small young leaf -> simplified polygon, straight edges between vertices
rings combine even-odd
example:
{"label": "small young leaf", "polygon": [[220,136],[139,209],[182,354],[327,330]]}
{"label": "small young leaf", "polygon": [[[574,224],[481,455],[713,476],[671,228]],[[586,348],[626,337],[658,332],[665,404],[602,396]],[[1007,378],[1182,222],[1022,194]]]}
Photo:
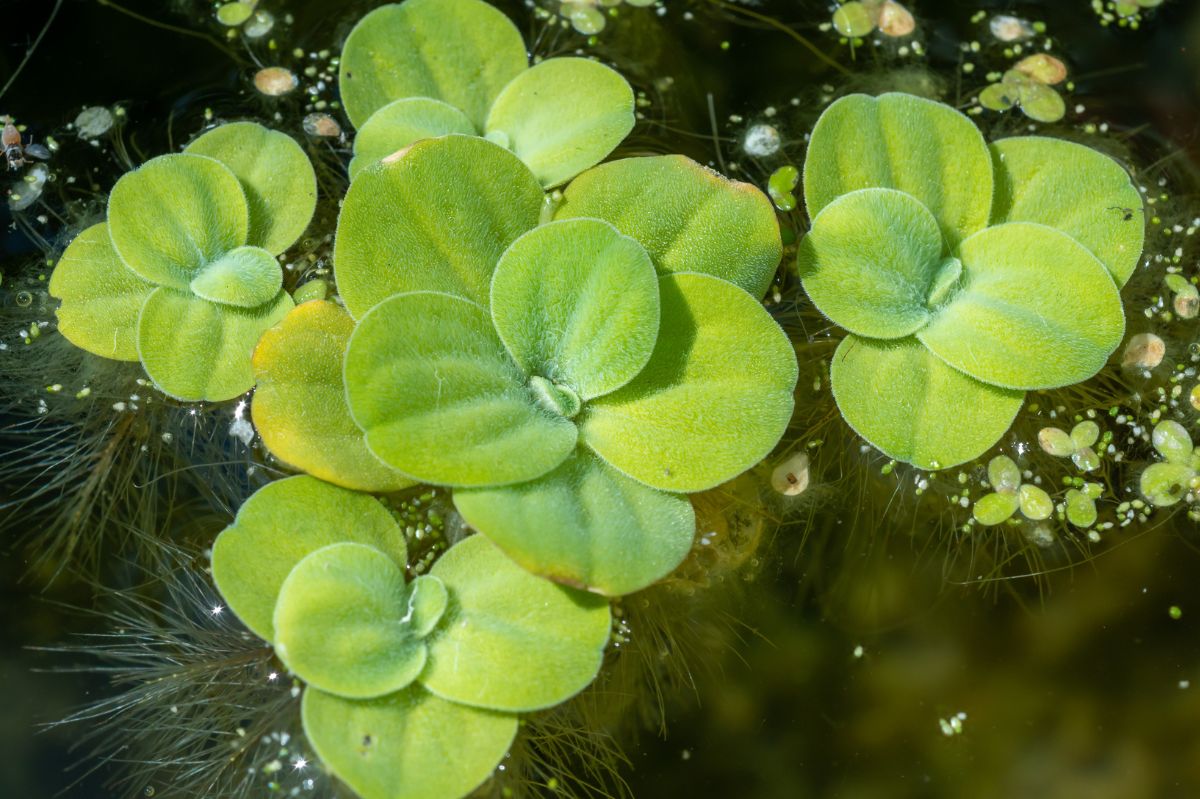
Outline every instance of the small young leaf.
{"label": "small young leaf", "polygon": [[1022,513],[1031,520],[1042,520],[1048,518],[1054,510],[1054,504],[1046,491],[1033,484],[1023,484],[1018,493],[1019,502]]}
{"label": "small young leaf", "polygon": [[1070,434],[1070,438],[1073,444],[1078,448],[1089,447],[1093,446],[1099,438],[1100,434],[1100,430],[1099,426],[1095,421],[1088,420],[1079,423],[1073,427]]}
{"label": "small young leaf", "polygon": [[484,130],[489,136],[499,131],[507,136],[512,150],[535,174],[543,186],[549,188],[563,183],[601,161],[617,147],[635,125],[633,90],[621,75],[603,64],[584,58],[557,57],[548,59],[515,77],[497,97],[490,111]]}
{"label": "small young leaf", "polygon": [[929,300],[944,261],[943,243],[936,219],[918,200],[902,192],[889,189],[866,189],[847,193],[825,207],[813,221],[811,231],[802,239],[798,252],[798,267],[805,291],[818,309],[835,323],[853,333],[874,338],[900,338],[920,330],[930,318]]}
{"label": "small young leaf", "polygon": [[1044,225],[1022,222],[991,227],[962,242],[959,253],[964,266],[964,280],[952,301],[942,307],[916,337],[948,364],[982,381],[1007,388],[1024,389],[1050,388],[1078,383],[1099,372],[1124,335],[1124,316],[1120,295],[1107,270],[1088,250],[1064,233]]}
{"label": "small young leaf", "polygon": [[1021,472],[1016,463],[1010,457],[999,455],[989,461],[987,471],[989,483],[997,493],[1015,495],[1021,484]]}
{"label": "small young leaf", "polygon": [[606,599],[560,586],[523,570],[485,537],[477,535],[461,541],[441,556],[430,572],[444,582],[451,598],[444,619],[428,639],[429,659],[419,681],[433,693],[454,702],[510,712],[526,712],[559,704],[589,685],[598,673],[610,634],[611,616]]}
{"label": "small young leaf", "polygon": [[779,441],[791,417],[798,369],[793,346],[779,326],[753,297],[732,284],[705,274],[677,273],[660,277],[661,322],[659,338],[649,362],[633,381],[613,393],[594,400],[585,408],[580,427],[584,442],[612,466],[651,487],[669,491],[702,491],[729,480],[764,459]]}
{"label": "small young leaf", "polygon": [[638,240],[646,249],[660,273],[695,272],[710,274],[739,285],[758,299],[764,297],[781,259],[782,247],[775,212],[765,194],[749,184],[731,181],[685,157],[672,155],[617,160],[591,169],[577,177],[564,191],[564,200],[555,218],[594,217],[612,223],[619,231]]}
{"label": "small young leaf", "polygon": [[108,203],[108,226],[113,245],[125,264],[148,282],[185,291],[197,271],[229,250],[246,243],[249,222],[246,198],[237,177],[218,160],[194,154],[171,154],[155,158],[121,177],[111,191]]}
{"label": "small young leaf", "polygon": [[1074,489],[1069,489],[1066,495],[1066,515],[1069,522],[1077,527],[1084,528],[1090,527],[1097,521],[1098,515],[1094,500],[1081,491]]}
{"label": "small young leaf", "polygon": [[267,250],[253,246],[243,246],[232,249],[214,261],[204,265],[190,282],[191,291],[200,298],[213,302],[243,308],[255,308],[274,299],[282,287],[282,270],[277,260]]}
{"label": "small young leaf", "polygon": [[217,304],[164,286],[149,294],[139,319],[138,332],[138,350],[145,370],[158,389],[172,397],[187,401],[202,400],[216,402],[234,398],[250,389],[255,381],[250,361],[253,349],[264,332],[284,317],[293,306],[292,298],[282,290],[269,302],[255,308],[242,308]]}
{"label": "small young leaf", "polygon": [[851,0],[842,4],[836,9],[832,18],[832,23],[836,31],[844,36],[853,38],[866,36],[875,30],[877,14],[874,20],[866,4],[857,0]]}
{"label": "small young leaf", "polygon": [[992,224],[1020,221],[1040,223],[1059,229],[1089,249],[1108,269],[1118,286],[1124,285],[1136,266],[1143,249],[1145,222],[1141,196],[1122,167],[1112,159],[1088,147],[1071,142],[1042,137],[1016,137],[1002,140],[991,145],[996,175],[995,203],[992,211]]}
{"label": "small young leaf", "polygon": [[257,491],[242,505],[233,523],[216,538],[212,554],[212,575],[218,589],[231,610],[255,633],[267,641],[274,641],[273,615],[280,587],[298,561],[322,547],[341,542],[355,542],[371,546],[389,556],[402,569],[407,561],[405,536],[385,507],[373,497],[334,486],[308,476],[298,476],[272,482]]}
{"label": "small young leaf", "polygon": [[980,382],[946,365],[912,337],[893,341],[878,341],[848,335],[837,348],[831,363],[831,388],[842,416],[857,433],[890,457],[927,469],[946,468],[970,461],[986,452],[1007,431],[1021,405],[1024,393],[997,388]]}
{"label": "small young leaf", "polygon": [[1176,462],[1162,462],[1149,465],[1142,473],[1139,484],[1140,491],[1147,501],[1158,507],[1168,507],[1182,500],[1191,487],[1191,483],[1196,477],[1196,473],[1189,465]]}
{"label": "small young leaf", "polygon": [[502,256],[494,274],[491,289],[491,313],[498,333],[510,354],[528,375],[539,375],[569,387],[584,401],[613,391],[629,382],[647,363],[659,333],[659,284],[651,260],[640,244],[601,220],[576,218],[540,225],[516,240]]}
{"label": "small young leaf", "polygon": [[[538,224],[545,195],[535,177],[512,153],[479,137],[451,135],[415,142],[402,156],[361,172],[349,187],[339,218],[334,253],[335,275],[340,293],[350,313],[358,320],[375,304],[399,292],[429,290],[459,295],[486,307],[493,270],[500,256],[515,239]],[[461,0],[449,0],[453,7]]]}
{"label": "small young leaf", "polygon": [[352,30],[344,45],[339,70],[339,86],[345,109],[355,127],[361,127],[373,113],[393,100],[410,97],[427,97],[440,100],[464,111],[478,129],[482,129],[491,105],[504,86],[529,66],[522,35],[503,13],[481,0],[408,0],[402,3],[382,6],[363,17]]}
{"label": "small young leaf", "polygon": [[980,524],[986,526],[994,526],[1008,520],[1019,507],[1019,500],[1016,493],[1004,493],[996,492],[985,495],[974,502],[972,509],[973,518]]}
{"label": "small young leaf", "polygon": [[278,255],[288,249],[305,231],[315,211],[317,189],[315,172],[309,159],[299,144],[289,136],[252,122],[236,122],[222,125],[201,135],[186,148],[185,152],[214,158],[229,168],[240,182],[248,204],[249,228],[247,243],[265,249],[272,255]]}
{"label": "small young leaf", "polygon": [[409,97],[394,101],[376,111],[361,127],[354,140],[354,156],[349,165],[349,174],[352,180],[365,168],[374,164],[419,140],[451,134],[476,135],[476,128],[462,111],[444,102],[425,97]]}
{"label": "small young leaf", "polygon": [[[298,562],[280,587],[273,615],[275,652],[284,663],[307,684],[342,697],[368,699],[397,691],[413,682],[425,666],[427,649],[417,625],[430,629],[429,619],[417,619],[417,595],[406,585],[402,568],[383,552],[360,543],[337,543],[317,549]],[[441,589],[441,610],[437,610],[433,623],[442,615],[446,593]]]}
{"label": "small young leaf", "polygon": [[282,321],[264,333],[253,353],[252,363],[256,384],[251,408],[254,426],[271,453],[289,465],[331,483],[355,490],[385,493],[407,488],[415,483],[376,458],[367,447],[362,430],[354,423],[346,404],[342,362],[354,323],[346,311],[333,302],[313,301],[295,306]]}
{"label": "small young leaf", "polygon": [[466,796],[489,778],[508,750],[519,726],[516,716],[474,708],[443,700],[414,685],[400,692],[372,700],[347,700],[310,687],[305,690],[301,710],[305,735],[324,764],[361,799],[443,799]]}
{"label": "small young leaf", "polygon": [[841,195],[863,188],[893,188],[912,195],[934,214],[950,249],[988,223],[993,181],[991,159],[982,135],[968,118],[947,105],[906,94],[889,93],[875,98],[859,94],[844,96],[826,108],[813,129],[806,157],[803,181],[807,210],[811,218]]}
{"label": "small young leaf", "polygon": [[414,292],[394,296],[366,313],[349,340],[344,369],[349,409],[356,423],[365,431],[367,445],[375,455],[394,468],[422,482],[459,486],[491,486],[525,481],[545,474],[567,458],[575,446],[577,435],[575,424],[536,405],[525,376],[512,360],[496,334],[490,314],[467,299],[433,292]]}
{"label": "small young leaf", "polygon": [[1167,461],[1175,463],[1187,463],[1191,458],[1193,451],[1193,442],[1186,429],[1180,424],[1172,420],[1165,420],[1158,423],[1152,431],[1152,445]]}
{"label": "small young leaf", "polygon": [[564,584],[616,597],[643,589],[672,572],[691,549],[696,525],[692,505],[686,497],[657,491],[621,474],[588,451],[580,450],[555,470],[535,480],[508,487],[488,489],[459,489],[454,492],[455,505],[469,525],[483,533],[527,570]]}
{"label": "small young leaf", "polygon": [[103,357],[126,361],[139,361],[136,339],[138,317],[147,297],[155,288],[125,266],[112,246],[106,223],[99,223],[83,231],[73,240],[55,266],[48,287],[50,295],[62,301],[56,312],[59,332],[76,346]]}
{"label": "small young leaf", "polygon": [[1068,457],[1076,451],[1077,445],[1066,431],[1053,427],[1047,427],[1040,430],[1038,434],[1039,444],[1044,451],[1055,457]]}

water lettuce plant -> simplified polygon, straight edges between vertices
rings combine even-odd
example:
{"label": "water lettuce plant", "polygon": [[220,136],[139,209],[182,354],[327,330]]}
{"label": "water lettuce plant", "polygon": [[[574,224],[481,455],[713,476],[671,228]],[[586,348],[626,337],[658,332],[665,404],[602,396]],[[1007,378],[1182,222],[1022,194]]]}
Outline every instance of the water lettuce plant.
{"label": "water lettuce plant", "polygon": [[260,335],[285,315],[294,303],[282,286],[282,270],[276,258],[304,232],[315,209],[316,183],[313,167],[299,145],[287,136],[249,121],[220,125],[197,138],[183,153],[158,156],[120,178],[109,195],[106,221],[84,230],[67,248],[51,276],[49,291],[62,302],[57,312],[59,331],[76,346],[106,358],[140,362],[157,389],[177,399],[220,401],[245,393],[255,382],[249,357]]}
{"label": "water lettuce plant", "polygon": [[1014,137],[988,145],[969,119],[946,105],[908,95],[888,93],[877,98],[852,94],[833,103],[815,124],[805,162],[803,188],[812,226],[799,247],[798,268],[808,297],[825,316],[848,332],[831,361],[831,387],[842,416],[855,431],[889,456],[930,470],[967,462],[986,452],[1008,429],[1027,391],[1083,382],[1102,368],[1123,337],[1124,317],[1119,290],[1137,266],[1145,236],[1140,215],[1121,210],[1142,208],[1140,194],[1117,162],[1080,144],[1043,137]]}
{"label": "water lettuce plant", "polygon": [[545,203],[541,182],[515,154],[482,138],[454,134],[415,142],[403,155],[365,170],[352,183],[339,218],[335,249],[335,280],[346,310],[323,302],[301,304],[264,340],[254,358],[260,384],[252,415],[266,445],[294,466],[353,488],[380,491],[413,481],[454,487],[453,500],[462,516],[527,570],[612,596],[637,590],[668,574],[691,549],[696,520],[686,493],[710,489],[756,464],[774,448],[790,419],[798,370],[792,344],[760,303],[782,253],[777,223],[767,197],[678,156],[624,159],[589,170],[567,187],[553,220],[541,223]]}
{"label": "water lettuce plant", "polygon": [[248,628],[273,645],[277,657],[305,684],[301,717],[306,737],[327,767],[363,799],[391,799],[396,796],[453,799],[466,795],[486,779],[508,751],[518,727],[519,715],[559,704],[589,685],[599,671],[610,633],[611,616],[607,600],[552,583],[522,570],[481,535],[470,536],[443,552],[428,573],[409,579],[405,534],[379,500],[303,475],[272,482],[252,496],[213,544],[212,574],[223,599]]}
{"label": "water lettuce plant", "polygon": [[635,122],[633,91],[621,75],[604,65],[586,58],[552,57],[530,67],[521,33],[503,13],[481,0],[407,0],[403,3],[383,6],[364,16],[346,39],[339,68],[339,82],[345,110],[358,131],[349,173],[354,178],[362,169],[422,138],[451,134],[480,135],[513,151],[533,171],[544,188],[559,185],[604,159],[628,134]]}
{"label": "water lettuce plant", "polygon": [[1195,449],[1191,438],[1186,429],[1176,421],[1165,420],[1158,423],[1152,432],[1152,446],[1165,460],[1148,466],[1142,473],[1139,483],[1141,494],[1152,504],[1161,508],[1173,505],[1200,488],[1200,452]]}

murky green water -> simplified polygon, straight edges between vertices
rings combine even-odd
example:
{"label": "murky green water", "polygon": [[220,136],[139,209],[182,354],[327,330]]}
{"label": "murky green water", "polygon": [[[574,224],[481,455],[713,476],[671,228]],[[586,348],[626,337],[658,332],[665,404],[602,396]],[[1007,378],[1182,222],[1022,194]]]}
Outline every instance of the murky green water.
{"label": "murky green water", "polygon": [[[981,463],[928,476],[865,450],[839,419],[824,381],[836,337],[785,271],[770,309],[796,341],[802,371],[797,415],[779,452],[809,454],[812,486],[796,500],[777,497],[763,473],[711,501],[718,548],[697,555],[663,594],[628,601],[630,648],[652,667],[615,675],[598,698],[622,712],[579,711],[616,737],[628,759],[619,772],[635,796],[860,797],[1188,797],[1200,794],[1200,656],[1195,523],[1184,513],[1117,510],[1136,495],[1137,475],[1156,456],[1139,434],[1156,410],[1192,424],[1196,326],[1163,319],[1161,272],[1152,264],[1124,292],[1130,332],[1161,333],[1169,356],[1155,375],[1112,367],[1080,388],[1036,397],[1005,442],[1052,486],[1070,471],[1033,450],[1038,430],[1094,410],[1124,459],[1107,458],[1102,472],[1107,498],[1095,536],[1064,523],[963,530],[969,512],[955,502],[961,485],[977,485]],[[351,25],[371,3],[263,1],[277,19],[275,30],[251,45],[227,38],[205,2],[10,2],[0,37],[0,85],[11,76],[52,11],[57,16],[0,103],[37,142],[58,141],[43,199],[4,228],[0,332],[0,527],[4,532],[0,737],[9,765],[0,770],[0,795],[42,797],[74,784],[69,796],[173,795],[171,770],[120,783],[121,766],[87,757],[97,739],[144,741],[151,751],[121,751],[115,759],[213,757],[205,745],[287,705],[273,686],[247,692],[245,671],[235,695],[261,704],[212,716],[226,726],[189,736],[182,752],[170,710],[180,696],[220,705],[222,686],[151,696],[152,712],[99,726],[90,722],[33,731],[113,692],[104,673],[45,673],[45,669],[97,664],[81,634],[109,634],[126,666],[151,663],[140,642],[256,662],[233,628],[206,617],[203,577],[174,581],[181,611],[149,620],[141,599],[127,609],[95,583],[150,601],[172,601],[130,563],[151,558],[149,574],[201,573],[204,549],[243,499],[269,475],[258,452],[236,441],[229,409],[184,413],[151,404],[132,414],[131,373],[98,369],[61,344],[26,342],[32,320],[53,318],[38,275],[72,235],[103,212],[103,196],[119,174],[149,157],[176,149],[212,118],[254,117],[302,138],[318,166],[324,198],[302,270],[323,268],[349,146],[336,138],[305,135],[303,119],[336,99],[334,82],[322,77]],[[1146,255],[1177,259],[1184,275],[1196,275],[1197,249],[1189,231],[1200,212],[1200,15],[1192,2],[1167,2],[1135,31],[1102,26],[1089,0],[1023,4],[914,2],[922,53],[882,39],[852,52],[823,26],[832,11],[819,1],[739,5],[668,0],[664,10],[621,7],[592,44],[516,4],[507,7],[540,55],[563,54],[584,47],[617,65],[642,94],[644,120],[620,153],[681,152],[762,187],[776,167],[802,164],[806,133],[829,99],[850,90],[897,89],[938,96],[966,110],[987,75],[1013,60],[987,33],[991,14],[1007,12],[1045,23],[1054,51],[1069,67],[1068,115],[1051,133],[1079,139],[1128,160],[1153,199]],[[275,64],[294,71],[301,86],[278,100],[254,91],[253,74]],[[120,110],[114,128],[87,142],[67,125],[92,105]],[[988,137],[1024,132],[1027,118],[980,116]],[[767,124],[780,143],[747,151],[747,132]],[[780,216],[787,239],[805,231],[803,208]],[[85,569],[64,572],[43,589],[64,552]],[[89,385],[85,408],[61,400]],[[639,681],[629,675],[658,674],[662,691]],[[66,653],[36,651],[66,642],[82,647]],[[268,717],[261,730],[276,731],[290,723]],[[621,792],[611,777],[595,794]]]}

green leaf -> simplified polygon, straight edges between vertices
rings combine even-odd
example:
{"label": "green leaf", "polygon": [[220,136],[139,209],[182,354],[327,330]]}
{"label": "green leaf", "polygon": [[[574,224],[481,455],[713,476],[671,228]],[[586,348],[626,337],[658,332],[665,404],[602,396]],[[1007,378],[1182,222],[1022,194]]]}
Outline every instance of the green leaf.
{"label": "green leaf", "polygon": [[274,299],[282,287],[282,270],[277,260],[267,250],[253,246],[242,246],[229,251],[214,261],[203,266],[190,283],[191,291],[200,298],[217,303],[245,308],[257,307]]}
{"label": "green leaf", "polygon": [[1100,429],[1098,423],[1088,420],[1079,423],[1073,427],[1070,434],[1070,438],[1075,447],[1092,447],[1098,441],[1100,434]]}
{"label": "green leaf", "polygon": [[982,381],[1006,388],[1041,389],[1078,383],[1099,372],[1124,335],[1124,314],[1119,292],[1103,264],[1069,236],[1050,227],[1031,223],[1009,223],[984,230],[963,242],[959,250],[965,274],[957,293],[916,336],[931,350],[950,365]]}
{"label": "green leaf", "polygon": [[1033,484],[1023,484],[1018,493],[1019,502],[1022,513],[1031,520],[1043,520],[1049,517],[1054,509],[1054,504],[1046,491]]}
{"label": "green leaf", "polygon": [[1193,445],[1192,440],[1186,429],[1180,424],[1172,420],[1165,420],[1158,423],[1152,431],[1152,445],[1167,461],[1175,463],[1188,463],[1193,453]]}
{"label": "green leaf", "polygon": [[613,391],[629,382],[647,363],[658,336],[659,314],[658,280],[651,260],[640,244],[601,220],[577,219],[552,222],[538,227],[516,240],[501,258],[494,275],[491,290],[491,312],[498,334],[509,352],[524,371],[570,387],[584,401]]}
{"label": "green leaf", "polygon": [[837,32],[844,36],[853,38],[866,36],[875,30],[876,25],[872,15],[864,3],[855,0],[851,0],[837,7],[833,15],[832,22]]}
{"label": "green leaf", "polygon": [[519,725],[516,716],[473,708],[440,699],[415,685],[403,691],[373,700],[348,700],[307,687],[301,709],[305,735],[324,764],[361,799],[443,799],[466,796],[489,778],[510,747]]}
{"label": "green leaf", "polygon": [[806,204],[811,219],[841,195],[863,188],[893,188],[912,195],[933,213],[950,248],[988,223],[993,181],[991,160],[984,139],[972,122],[950,106],[910,95],[891,93],[874,98],[859,94],[844,96],[828,107],[813,128],[806,157],[803,181]]}
{"label": "green leaf", "polygon": [[352,417],[365,432],[367,445],[382,461],[422,482],[459,486],[485,486],[526,481],[552,470],[573,451],[578,434],[573,423],[537,406],[524,375],[505,350],[486,311],[470,301],[446,294],[416,292],[397,295],[373,308],[361,321],[350,338],[345,363],[347,398]]}
{"label": "green leaf", "polygon": [[681,273],[660,277],[661,324],[659,338],[649,362],[634,380],[617,391],[592,401],[585,409],[580,428],[585,442],[613,467],[652,487],[670,491],[703,491],[732,478],[767,457],[782,435],[791,417],[798,370],[793,347],[779,326],[755,299],[732,284],[707,275]]}
{"label": "green leaf", "polygon": [[83,231],[73,240],[55,266],[48,286],[50,295],[62,301],[57,311],[58,329],[72,344],[96,355],[124,361],[138,361],[136,334],[138,317],[147,297],[155,288],[125,266],[112,246],[106,223],[99,223]]}
{"label": "green leaf", "polygon": [[352,179],[365,168],[374,164],[419,140],[455,133],[475,136],[476,128],[462,111],[441,101],[423,97],[410,97],[391,102],[372,114],[359,130],[354,141],[354,156],[349,165],[349,174]]}
{"label": "green leaf", "polygon": [[226,167],[214,159],[192,154],[171,154],[155,158],[121,177],[113,187],[108,203],[108,226],[113,245],[125,264],[146,281],[184,291],[188,290],[190,281],[203,266],[247,241],[248,215],[246,199],[236,176]]}
{"label": "green leaf", "polygon": [[993,224],[1018,221],[1039,223],[1059,229],[1089,249],[1108,269],[1118,286],[1124,285],[1136,267],[1143,249],[1145,221],[1141,196],[1126,172],[1116,161],[1084,145],[1043,137],[1016,137],[1002,140],[991,145],[996,175],[995,195],[992,217]]}
{"label": "green leaf", "polygon": [[399,292],[426,290],[455,294],[487,306],[492,273],[501,255],[516,238],[538,224],[544,196],[536,178],[512,153],[479,137],[453,135],[415,142],[402,156],[361,172],[348,189],[338,221],[334,255],[336,281],[346,307],[359,320],[372,306]]}
{"label": "green leaf", "polygon": [[236,122],[222,125],[201,135],[186,148],[185,152],[212,157],[227,166],[239,180],[246,198],[249,214],[248,243],[263,248],[274,256],[284,252],[304,233],[314,213],[317,194],[316,176],[311,163],[301,146],[289,136],[252,122]]}
{"label": "green leaf", "polygon": [[301,679],[320,690],[349,698],[372,698],[397,691],[413,682],[425,666],[427,654],[423,636],[437,622],[446,607],[447,592],[438,578],[426,576],[423,580],[406,586],[403,570],[389,556],[370,546],[357,543],[336,543],[316,550],[297,562],[280,588],[273,616],[275,654]]}
{"label": "green leaf", "polygon": [[980,524],[986,526],[994,526],[1008,520],[1019,507],[1019,500],[1016,494],[994,492],[977,499],[972,508],[973,518]]}
{"label": "green leaf", "polygon": [[242,505],[233,523],[217,537],[212,550],[212,576],[227,605],[250,630],[269,642],[275,639],[273,616],[279,590],[295,565],[312,552],[335,543],[354,542],[368,545],[388,555],[401,569],[406,565],[407,553],[404,534],[385,507],[374,497],[340,488],[308,476],[297,476],[272,482],[257,491]]}
{"label": "green leaf", "polygon": [[1066,431],[1051,426],[1040,430],[1038,434],[1039,444],[1044,451],[1055,457],[1068,457],[1075,453],[1079,446]]}
{"label": "green leaf", "polygon": [[527,483],[492,489],[459,489],[453,493],[455,505],[469,525],[482,532],[525,569],[564,584],[616,597],[643,589],[672,572],[691,550],[696,524],[693,508],[688,498],[654,490],[618,472],[590,453],[579,451],[551,473]]}
{"label": "green leaf", "polygon": [[529,66],[522,35],[503,13],[481,0],[408,0],[402,4],[384,6],[364,16],[352,30],[344,46],[339,71],[339,86],[345,109],[355,127],[361,127],[374,112],[393,100],[409,97],[427,97],[440,100],[464,111],[478,129],[482,129],[491,105],[504,86]]}
{"label": "green leaf", "polygon": [[515,712],[533,711],[561,703],[589,685],[598,673],[610,634],[611,616],[606,599],[566,588],[522,570],[485,537],[476,535],[457,543],[436,562],[430,572],[444,582],[451,598],[443,620],[429,638],[429,660],[420,680],[427,689],[440,697],[472,706]]}
{"label": "green leaf", "polygon": [[1175,462],[1153,463],[1143,471],[1139,481],[1140,492],[1148,502],[1158,507],[1167,507],[1178,503],[1190,491],[1197,474],[1189,465]]}
{"label": "green leaf", "polygon": [[842,416],[857,433],[888,456],[927,469],[942,469],[970,461],[985,453],[1006,433],[1023,401],[1023,393],[983,384],[946,365],[913,338],[890,341],[876,341],[848,335],[835,352],[831,366],[831,388]]}
{"label": "green leaf", "polygon": [[621,75],[608,67],[590,59],[560,57],[548,59],[515,77],[501,92],[493,104],[484,129],[489,138],[500,135],[507,139],[508,145],[546,187],[559,185],[601,161],[617,147],[635,125],[633,90]]}
{"label": "green leaf", "polygon": [[138,345],[140,357],[147,374],[160,391],[177,399],[188,401],[200,400],[218,402],[236,397],[252,388],[254,379],[251,363],[252,352],[262,334],[286,315],[293,306],[290,296],[281,290],[271,302],[255,308],[243,308],[221,305],[161,286],[149,295],[139,318]]}
{"label": "green leaf", "polygon": [[998,455],[990,460],[987,467],[988,481],[997,493],[1011,494],[1015,495],[1021,485],[1022,477],[1020,469],[1012,459],[1003,455]]}
{"label": "green leaf", "polygon": [[555,214],[557,218],[592,217],[608,221],[624,234],[633,237],[645,247],[660,273],[695,272],[710,274],[735,283],[758,298],[764,297],[781,259],[782,247],[775,212],[765,194],[749,184],[731,181],[681,155],[621,159],[594,168],[578,176],[564,191],[564,201]]}
{"label": "green leaf", "polygon": [[921,203],[909,195],[891,189],[863,189],[843,195],[824,208],[813,221],[811,231],[802,239],[798,252],[798,268],[806,293],[819,310],[834,322],[854,334],[877,338],[898,338],[912,334],[925,325],[930,317],[931,295],[938,278],[949,265],[957,265],[957,261],[946,261],[937,221]]}
{"label": "green leaf", "polygon": [[1069,489],[1066,494],[1066,515],[1069,522],[1077,527],[1086,528],[1090,527],[1097,521],[1098,515],[1094,500],[1083,492],[1075,489]]}
{"label": "green leaf", "polygon": [[342,361],[355,323],[345,311],[333,302],[315,301],[297,305],[276,325],[264,333],[254,351],[252,362],[256,385],[251,408],[255,428],[272,454],[291,466],[326,481],[351,489],[382,493],[393,492],[415,484],[383,463],[367,447],[363,431],[354,423],[346,403]]}

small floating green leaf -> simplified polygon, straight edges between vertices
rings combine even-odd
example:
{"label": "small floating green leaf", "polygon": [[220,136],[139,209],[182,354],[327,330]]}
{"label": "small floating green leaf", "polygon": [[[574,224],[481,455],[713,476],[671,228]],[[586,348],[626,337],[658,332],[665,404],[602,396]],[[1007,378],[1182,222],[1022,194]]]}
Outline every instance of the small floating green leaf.
{"label": "small floating green leaf", "polygon": [[488,779],[508,750],[519,726],[516,716],[474,708],[443,700],[414,685],[399,692],[373,700],[349,700],[307,687],[302,703],[302,718],[306,736],[324,764],[362,799],[443,799],[466,796]]}
{"label": "small floating green leaf", "polygon": [[113,248],[106,223],[100,223],[86,229],[73,240],[55,266],[48,286],[50,295],[62,301],[57,311],[58,329],[72,344],[102,357],[128,361],[139,361],[136,339],[138,317],[146,299],[155,288],[125,266]]}
{"label": "small floating green leaf", "polygon": [[442,580],[451,595],[445,618],[428,640],[429,662],[420,679],[425,688],[444,698],[474,706],[514,712],[530,711],[559,704],[590,684],[599,670],[610,632],[611,618],[607,600],[558,585],[524,571],[484,536],[472,536],[450,548],[434,565],[430,573]]}
{"label": "small floating green leaf", "polygon": [[1042,520],[1047,518],[1053,513],[1054,505],[1046,491],[1033,484],[1023,484],[1018,493],[1019,502],[1022,513],[1031,520]]}
{"label": "small floating green leaf", "polygon": [[691,502],[685,497],[654,490],[616,471],[592,454],[580,449],[558,468],[537,480],[500,488],[455,490],[454,503],[469,525],[482,532],[525,569],[558,582],[612,596],[628,594],[646,587],[673,571],[691,549],[696,525]]}
{"label": "small floating green leaf", "polygon": [[994,492],[977,499],[972,508],[973,518],[979,523],[985,526],[993,526],[1002,523],[1010,518],[1017,510],[1019,506],[1019,499],[1015,493],[1006,493]]}
{"label": "small floating green leaf", "polygon": [[345,364],[347,399],[352,416],[366,434],[367,445],[375,455],[394,468],[423,482],[461,486],[493,486],[530,480],[553,469],[573,451],[578,436],[574,423],[540,409],[527,386],[527,377],[512,360],[497,335],[489,314],[482,307],[460,297],[432,292],[415,292],[393,296],[365,315],[349,340]]}
{"label": "small floating green leaf", "polygon": [[629,382],[647,364],[659,333],[659,287],[653,264],[640,244],[599,219],[574,219],[547,223],[518,238],[502,256],[494,274],[491,291],[491,314],[498,333],[508,351],[527,374],[538,375],[570,387],[584,401],[614,391]]}
{"label": "small floating green leaf", "polygon": [[987,471],[989,483],[996,492],[1015,495],[1021,484],[1021,471],[1015,462],[1007,456],[999,455],[991,459],[988,464]]}
{"label": "small floating green leaf", "polygon": [[273,616],[279,590],[294,566],[310,553],[328,545],[345,542],[363,543],[385,553],[401,568],[406,564],[407,552],[404,534],[385,507],[371,496],[340,488],[305,475],[275,481],[260,489],[242,505],[233,523],[218,536],[213,546],[212,569],[214,582],[231,610],[255,633],[269,642],[275,639]]}
{"label": "small floating green leaf", "polygon": [[190,282],[190,289],[197,296],[212,302],[244,308],[255,308],[274,299],[282,287],[282,270],[278,262],[267,250],[252,246],[243,246],[232,249],[214,261],[204,265]]}

